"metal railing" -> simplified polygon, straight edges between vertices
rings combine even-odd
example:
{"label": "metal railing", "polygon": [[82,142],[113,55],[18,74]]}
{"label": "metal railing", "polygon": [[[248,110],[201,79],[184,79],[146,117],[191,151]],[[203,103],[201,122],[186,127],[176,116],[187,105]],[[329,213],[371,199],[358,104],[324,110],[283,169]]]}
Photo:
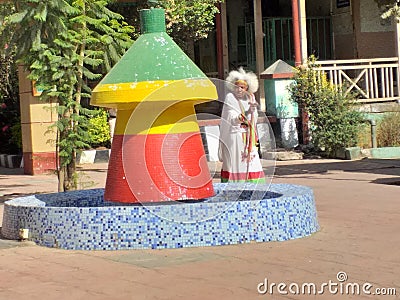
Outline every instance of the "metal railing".
{"label": "metal railing", "polygon": [[399,99],[399,62],[397,57],[389,58],[356,59],[342,60],[316,61],[317,66],[316,70],[324,71],[331,83],[344,88],[346,93],[353,92],[358,95],[358,102],[362,103],[394,101]]}
{"label": "metal railing", "polygon": [[[279,18],[267,18],[263,19],[263,31],[265,35],[264,40],[264,57],[266,68],[279,59],[286,61],[287,63],[294,64],[294,52],[293,33],[292,18],[283,17]],[[332,58],[332,33],[331,18],[329,17],[308,17],[306,21],[307,31],[307,43],[308,53],[314,55],[320,59],[327,59]],[[246,33],[246,45],[247,65],[250,67],[255,66],[255,51],[254,22],[246,23],[245,35]]]}

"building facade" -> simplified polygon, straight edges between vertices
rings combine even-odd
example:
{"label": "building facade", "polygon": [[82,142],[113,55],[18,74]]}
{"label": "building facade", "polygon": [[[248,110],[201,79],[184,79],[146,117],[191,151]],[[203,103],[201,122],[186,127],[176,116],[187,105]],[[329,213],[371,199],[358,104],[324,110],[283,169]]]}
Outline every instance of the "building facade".
{"label": "building facade", "polygon": [[[312,53],[321,61],[329,60],[332,67],[339,60],[377,59],[392,58],[389,68],[387,63],[366,72],[373,75],[362,82],[358,80],[350,83],[361,90],[374,85],[377,91],[366,91],[365,95],[368,101],[394,101],[399,99],[399,66],[398,27],[392,18],[385,20],[381,18],[382,10],[374,0],[226,0],[219,6],[220,12],[216,17],[215,28],[207,39],[194,43],[194,62],[210,77],[225,79],[229,71],[240,66],[255,71],[258,75],[277,60],[280,59],[292,65],[302,64]],[[23,123],[23,135],[25,170],[26,174],[38,174],[55,167],[55,146],[43,143],[44,134],[39,134],[35,126],[44,125],[42,120],[27,118]],[[22,101],[21,116],[33,116],[38,104],[31,82],[24,77],[20,79],[20,97],[29,97],[29,101]],[[266,111],[264,84],[261,84],[257,98],[261,105],[261,109]],[[378,94],[384,85],[390,92],[383,91],[383,95]],[[136,2],[133,0],[120,0],[125,4]],[[54,116],[50,114],[43,119],[51,121]],[[373,65],[370,60],[366,65]]]}

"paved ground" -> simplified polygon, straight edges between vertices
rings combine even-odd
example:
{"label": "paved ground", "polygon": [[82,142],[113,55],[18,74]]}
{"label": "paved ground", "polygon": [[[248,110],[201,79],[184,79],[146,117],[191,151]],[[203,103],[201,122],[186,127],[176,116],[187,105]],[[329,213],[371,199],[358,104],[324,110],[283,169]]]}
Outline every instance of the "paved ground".
{"label": "paved ground", "polygon": [[[367,159],[358,161],[320,160],[309,160],[278,162],[273,182],[300,184],[310,186],[314,189],[321,230],[309,237],[283,242],[258,243],[228,246],[161,250],[101,251],[70,251],[40,247],[28,242],[0,240],[0,299],[215,299],[400,299],[400,160],[378,160]],[[21,171],[0,168],[0,202],[13,197],[25,194],[56,191],[57,181],[55,175],[33,176],[21,175]],[[80,181],[98,188],[104,186],[107,164],[83,165],[85,177]],[[314,284],[325,292],[320,295],[295,295],[291,292],[305,283]],[[363,287],[376,295],[346,295],[346,287]],[[280,291],[289,293],[282,296],[276,285],[265,294],[257,292],[257,285],[261,292],[265,291],[266,278],[269,286],[282,283]],[[377,296],[380,287],[382,292],[393,293],[392,287],[396,289],[396,296]],[[338,272],[345,272],[349,279],[341,283],[337,278]]]}

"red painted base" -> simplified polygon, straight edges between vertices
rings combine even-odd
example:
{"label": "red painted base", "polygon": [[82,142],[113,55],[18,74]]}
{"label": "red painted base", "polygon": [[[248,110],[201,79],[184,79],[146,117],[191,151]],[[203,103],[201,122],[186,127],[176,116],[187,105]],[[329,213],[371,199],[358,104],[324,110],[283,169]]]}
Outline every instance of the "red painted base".
{"label": "red painted base", "polygon": [[24,174],[31,175],[38,175],[47,173],[52,172],[56,169],[56,152],[49,152],[35,153],[27,152],[23,154]]}
{"label": "red painted base", "polygon": [[135,203],[207,198],[213,196],[214,192],[200,133],[198,133],[141,135],[114,135],[105,188],[105,200],[121,202]]}

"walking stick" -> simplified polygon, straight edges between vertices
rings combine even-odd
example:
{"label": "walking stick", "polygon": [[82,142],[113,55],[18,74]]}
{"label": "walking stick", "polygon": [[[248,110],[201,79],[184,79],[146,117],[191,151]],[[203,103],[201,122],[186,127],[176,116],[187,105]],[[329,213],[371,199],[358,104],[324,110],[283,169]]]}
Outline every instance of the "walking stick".
{"label": "walking stick", "polygon": [[247,158],[246,177],[246,182],[249,178],[249,170],[250,158],[250,154],[252,150],[252,146],[253,128],[254,116],[254,112],[251,108],[251,104],[253,104],[255,100],[253,94],[251,94],[250,97],[250,105],[249,109],[251,110],[251,114],[250,121],[247,131],[248,138],[247,141],[248,142],[247,149]]}

